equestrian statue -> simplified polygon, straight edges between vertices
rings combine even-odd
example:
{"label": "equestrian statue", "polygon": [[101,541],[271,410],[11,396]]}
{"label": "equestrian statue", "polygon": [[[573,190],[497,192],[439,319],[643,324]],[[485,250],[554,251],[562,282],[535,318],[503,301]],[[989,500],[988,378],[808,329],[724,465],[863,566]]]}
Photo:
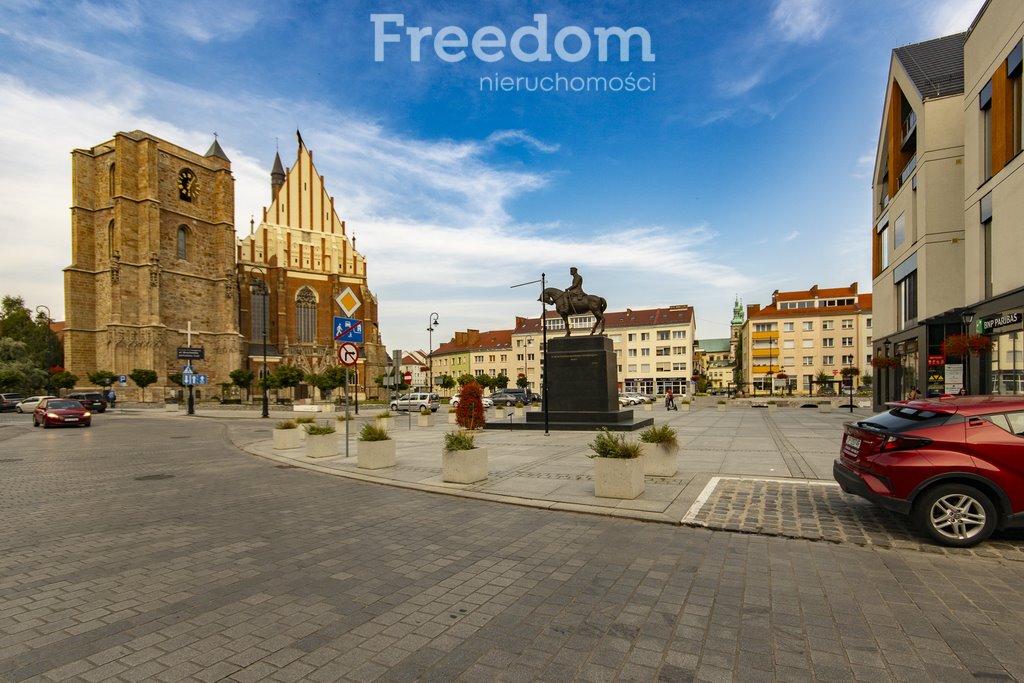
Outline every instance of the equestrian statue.
{"label": "equestrian statue", "polygon": [[553,305],[556,311],[564,321],[567,337],[572,335],[568,319],[569,316],[590,313],[597,319],[589,334],[594,335],[599,324],[601,328],[600,334],[604,334],[605,325],[604,312],[607,307],[607,301],[602,297],[585,293],[582,288],[583,277],[579,275],[577,268],[573,267],[569,271],[573,279],[572,285],[564,291],[554,287],[545,288],[539,300],[548,305]]}

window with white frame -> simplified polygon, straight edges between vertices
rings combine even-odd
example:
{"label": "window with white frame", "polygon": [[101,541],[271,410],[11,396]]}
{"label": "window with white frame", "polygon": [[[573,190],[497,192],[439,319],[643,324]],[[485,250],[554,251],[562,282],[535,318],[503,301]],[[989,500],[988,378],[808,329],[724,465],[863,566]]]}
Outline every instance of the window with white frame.
{"label": "window with white frame", "polygon": [[686,339],[686,330],[674,330],[672,333],[672,339]]}
{"label": "window with white frame", "polygon": [[835,365],[834,357],[833,355],[824,355],[822,358],[823,365],[830,366]]}
{"label": "window with white frame", "polygon": [[834,338],[828,337],[821,340],[823,347],[828,348],[834,347]]}
{"label": "window with white frame", "polygon": [[853,319],[843,319],[841,325],[843,330],[849,329],[853,329],[854,325]]}
{"label": "window with white frame", "polygon": [[672,353],[676,355],[682,355],[686,353],[686,346],[676,346],[672,348]]}
{"label": "window with white frame", "polygon": [[658,330],[657,333],[657,340],[661,341],[670,340],[671,335],[669,330]]}
{"label": "window with white frame", "polygon": [[786,332],[794,332],[794,323],[792,322],[785,322],[783,325],[783,331]]}
{"label": "window with white frame", "polygon": [[802,356],[802,366],[812,366],[814,363],[814,357],[809,355]]}
{"label": "window with white frame", "polygon": [[822,320],[822,330],[834,330],[834,320]]}
{"label": "window with white frame", "polygon": [[643,332],[645,333],[641,333],[641,341],[649,341],[651,336],[649,332]]}
{"label": "window with white frame", "polygon": [[814,331],[814,325],[813,321],[804,321],[802,324],[802,331]]}
{"label": "window with white frame", "polygon": [[854,344],[854,337],[842,337],[842,347],[852,347]]}
{"label": "window with white frame", "polygon": [[795,348],[795,340],[783,340],[783,348],[786,349],[791,349]]}
{"label": "window with white frame", "polygon": [[854,356],[851,354],[847,355],[843,355],[841,361],[843,365],[848,365],[852,366],[854,363]]}
{"label": "window with white frame", "polygon": [[642,348],[641,351],[641,356],[649,356],[651,355],[650,350],[650,348]]}

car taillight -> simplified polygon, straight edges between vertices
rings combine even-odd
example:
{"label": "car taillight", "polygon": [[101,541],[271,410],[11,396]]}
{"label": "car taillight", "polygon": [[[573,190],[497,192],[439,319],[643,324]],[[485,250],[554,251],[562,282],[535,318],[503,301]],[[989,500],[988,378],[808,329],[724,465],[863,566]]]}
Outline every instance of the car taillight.
{"label": "car taillight", "polygon": [[881,452],[908,450],[924,447],[931,443],[931,439],[915,437],[896,436],[890,435],[885,437],[880,448]]}

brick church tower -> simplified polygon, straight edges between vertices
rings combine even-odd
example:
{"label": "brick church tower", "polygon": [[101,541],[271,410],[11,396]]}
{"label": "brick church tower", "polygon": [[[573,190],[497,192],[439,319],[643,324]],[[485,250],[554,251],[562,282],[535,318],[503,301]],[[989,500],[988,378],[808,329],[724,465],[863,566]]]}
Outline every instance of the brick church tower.
{"label": "brick church tower", "polygon": [[[209,375],[209,386],[199,388],[202,396],[212,395],[233,369],[241,367],[242,345],[238,324],[238,293],[235,272],[234,191],[231,164],[216,139],[203,156],[139,130],[117,133],[113,139],[90,148],[73,150],[72,263],[65,270],[65,366],[85,386],[87,373],[102,369],[125,375],[135,368],[156,370],[158,382],[146,390],[147,399],[164,395],[160,388],[177,387],[167,380],[169,374],[182,370],[175,349],[186,344],[191,329],[191,346],[205,349],[205,360],[193,362],[196,372]],[[131,384],[118,392],[128,399],[141,399],[141,392]]]}

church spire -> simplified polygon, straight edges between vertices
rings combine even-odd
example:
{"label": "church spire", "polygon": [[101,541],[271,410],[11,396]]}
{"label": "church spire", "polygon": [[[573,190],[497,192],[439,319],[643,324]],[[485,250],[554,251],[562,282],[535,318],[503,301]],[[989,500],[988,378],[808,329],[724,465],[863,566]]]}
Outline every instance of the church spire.
{"label": "church spire", "polygon": [[743,310],[737,293],[735,300],[732,323],[733,326],[738,326],[743,324],[744,320],[744,315]]}
{"label": "church spire", "polygon": [[280,157],[279,152],[276,152],[273,167],[271,173],[271,179],[272,193],[271,200],[276,199],[279,190],[285,182],[285,174]]}

